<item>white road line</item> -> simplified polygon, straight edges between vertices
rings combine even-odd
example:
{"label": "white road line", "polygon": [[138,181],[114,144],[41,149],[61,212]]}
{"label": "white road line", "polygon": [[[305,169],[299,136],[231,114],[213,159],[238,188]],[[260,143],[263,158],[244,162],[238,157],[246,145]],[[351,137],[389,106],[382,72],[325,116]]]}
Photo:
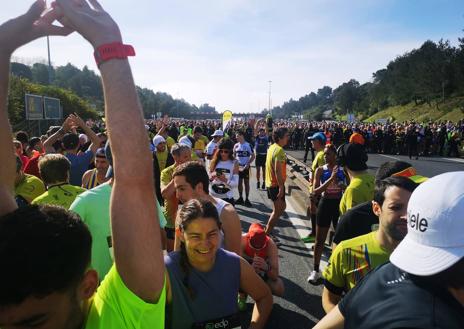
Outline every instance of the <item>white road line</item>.
{"label": "white road line", "polygon": [[449,161],[451,161],[460,163],[464,163],[464,159],[452,158],[441,158]]}
{"label": "white road line", "polygon": [[[307,209],[301,209],[302,207],[297,204],[293,201],[291,197],[286,197],[286,202],[287,208],[286,208],[288,219],[294,227],[300,238],[306,237],[311,231],[310,227],[308,225],[310,221],[303,221],[300,217],[290,215],[289,212],[296,214],[305,214]],[[320,264],[320,269],[322,272],[327,265],[327,262],[323,259],[321,259]],[[310,254],[313,255],[312,247],[313,243],[304,243]],[[310,268],[312,269],[312,262],[311,260]]]}
{"label": "white road line", "polygon": [[401,161],[401,159],[393,156],[381,154],[378,154],[378,155],[389,158],[399,161]]}
{"label": "white road line", "polygon": [[[455,158],[454,158],[441,157],[436,159],[440,159],[449,161],[453,162],[464,163],[464,159],[459,158]],[[377,155],[381,155],[380,156],[396,160],[401,161],[401,158],[396,157],[388,155],[381,154],[377,154]],[[429,158],[425,158],[426,161]]]}

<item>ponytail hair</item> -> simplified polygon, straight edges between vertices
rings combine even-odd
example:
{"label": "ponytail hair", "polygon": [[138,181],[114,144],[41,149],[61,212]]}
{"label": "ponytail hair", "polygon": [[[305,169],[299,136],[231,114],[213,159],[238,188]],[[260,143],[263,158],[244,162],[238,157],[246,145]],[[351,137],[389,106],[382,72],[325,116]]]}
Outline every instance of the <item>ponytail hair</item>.
{"label": "ponytail hair", "polygon": [[[187,229],[188,225],[195,220],[201,218],[212,218],[216,223],[219,229],[221,229],[221,223],[218,212],[214,204],[210,201],[193,199],[183,205],[181,209],[179,210],[176,221],[176,225],[182,233]],[[188,291],[191,298],[195,299],[195,292],[189,284],[189,277],[191,269],[191,265],[188,258],[185,244],[182,240],[180,243],[180,267],[184,274],[183,283],[185,287]]]}

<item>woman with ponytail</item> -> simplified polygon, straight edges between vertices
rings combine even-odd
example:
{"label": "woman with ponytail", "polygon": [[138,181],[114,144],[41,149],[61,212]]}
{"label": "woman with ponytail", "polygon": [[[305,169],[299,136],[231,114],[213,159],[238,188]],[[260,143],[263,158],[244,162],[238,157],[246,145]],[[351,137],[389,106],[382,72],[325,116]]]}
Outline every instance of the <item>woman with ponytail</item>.
{"label": "woman with ponytail", "polygon": [[181,242],[181,250],[172,252],[164,258],[168,273],[168,292],[166,312],[166,328],[173,329],[210,328],[222,325],[226,328],[241,328],[237,302],[237,298],[239,290],[249,294],[256,302],[249,328],[263,328],[271,311],[273,302],[270,290],[245,260],[235,254],[220,248],[221,242],[221,236],[220,232],[221,224],[215,205],[210,202],[193,199],[184,204],[177,214],[176,232]]}

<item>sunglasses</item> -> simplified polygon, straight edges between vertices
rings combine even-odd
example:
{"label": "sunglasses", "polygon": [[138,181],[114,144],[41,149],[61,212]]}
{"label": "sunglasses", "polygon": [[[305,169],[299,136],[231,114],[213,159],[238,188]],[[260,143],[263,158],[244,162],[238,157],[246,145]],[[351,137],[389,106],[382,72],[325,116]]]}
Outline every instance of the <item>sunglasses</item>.
{"label": "sunglasses", "polygon": [[223,153],[228,154],[230,153],[230,150],[219,150],[219,153]]}

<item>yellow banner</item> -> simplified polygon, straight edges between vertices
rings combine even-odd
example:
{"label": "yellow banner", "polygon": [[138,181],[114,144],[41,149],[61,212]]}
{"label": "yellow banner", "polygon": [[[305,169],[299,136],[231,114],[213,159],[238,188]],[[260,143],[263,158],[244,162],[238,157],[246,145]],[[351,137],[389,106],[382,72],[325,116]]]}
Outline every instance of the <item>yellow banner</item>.
{"label": "yellow banner", "polygon": [[231,111],[225,111],[223,114],[223,131],[225,131],[225,130],[232,120],[232,117],[233,115]]}

